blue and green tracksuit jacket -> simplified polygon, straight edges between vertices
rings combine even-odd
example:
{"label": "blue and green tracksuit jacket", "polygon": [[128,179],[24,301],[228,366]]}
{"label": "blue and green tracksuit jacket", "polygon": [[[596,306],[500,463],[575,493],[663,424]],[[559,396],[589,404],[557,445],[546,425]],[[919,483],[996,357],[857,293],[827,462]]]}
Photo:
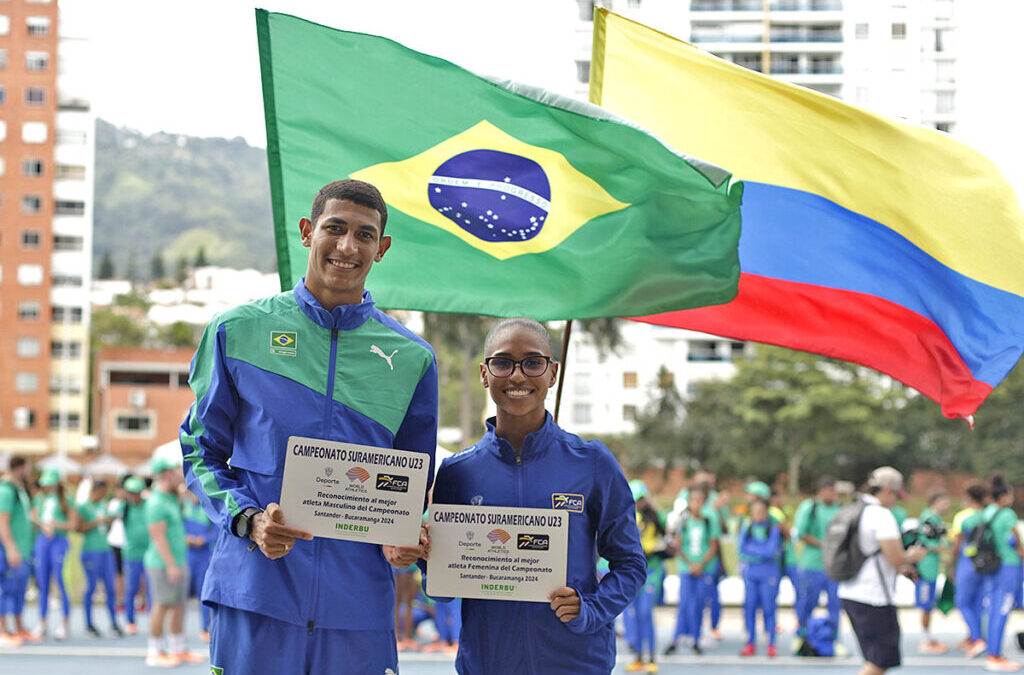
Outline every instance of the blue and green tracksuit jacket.
{"label": "blue and green tracksuit jacket", "polygon": [[431,346],[377,308],[365,290],[362,303],[325,310],[305,287],[303,278],[293,290],[228,310],[210,322],[194,357],[189,382],[197,397],[180,429],[186,481],[219,531],[202,594],[203,601],[250,611],[298,625],[341,630],[394,630],[394,586],[391,568],[377,545],[319,538],[298,542],[287,556],[275,562],[248,548],[251,541],[234,536],[230,529],[234,517],[248,507],[262,508],[279,500],[288,437],[299,436],[422,452],[430,455],[431,477],[435,452],[438,402],[436,361]]}
{"label": "blue and green tracksuit jacket", "polygon": [[[581,598],[580,615],[572,621],[563,624],[547,603],[469,599],[462,601],[462,629],[456,670],[463,675],[537,675],[549,673],[609,673],[614,666],[616,650],[613,620],[634,599],[648,572],[635,517],[635,504],[624,474],[611,452],[598,441],[586,441],[556,426],[549,414],[543,427],[525,438],[518,462],[511,444],[495,435],[493,418],[487,422],[487,433],[475,446],[445,460],[438,473],[433,494],[433,503],[559,509],[569,516],[567,575],[566,585],[575,589]],[[598,583],[596,574],[598,555],[609,561],[609,571]]]}

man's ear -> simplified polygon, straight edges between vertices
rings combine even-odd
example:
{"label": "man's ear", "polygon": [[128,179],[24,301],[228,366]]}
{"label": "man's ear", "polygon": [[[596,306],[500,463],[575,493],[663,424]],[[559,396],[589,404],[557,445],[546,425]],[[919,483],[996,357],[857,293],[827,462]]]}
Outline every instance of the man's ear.
{"label": "man's ear", "polygon": [[313,227],[313,222],[308,218],[302,217],[299,222],[300,235],[303,246],[310,247]]}
{"label": "man's ear", "polygon": [[375,260],[379,263],[383,257],[390,247],[391,243],[391,239],[390,235],[385,235],[380,238],[378,250]]}

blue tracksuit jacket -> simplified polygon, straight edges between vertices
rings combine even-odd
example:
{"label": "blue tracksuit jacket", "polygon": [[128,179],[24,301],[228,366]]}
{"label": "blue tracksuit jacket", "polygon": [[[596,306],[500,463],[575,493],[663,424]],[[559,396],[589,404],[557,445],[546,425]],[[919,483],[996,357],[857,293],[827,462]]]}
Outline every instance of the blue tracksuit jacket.
{"label": "blue tracksuit jacket", "polygon": [[[493,419],[487,422],[487,433],[476,445],[444,461],[436,478],[433,499],[434,503],[564,509],[569,515],[567,584],[581,595],[581,614],[570,623],[562,623],[546,603],[463,599],[462,630],[456,668],[462,675],[525,675],[549,673],[610,673],[615,661],[614,619],[633,600],[646,576],[646,563],[635,520],[635,504],[623,472],[609,450],[598,441],[585,441],[557,426],[549,414],[543,427],[525,438],[519,463],[509,442],[495,436]],[[598,556],[608,559],[610,570],[598,584],[596,568]]]}
{"label": "blue tracksuit jacket", "polygon": [[189,382],[197,397],[180,431],[186,481],[219,531],[202,594],[203,601],[245,610],[302,626],[342,630],[394,630],[394,585],[392,571],[377,545],[319,538],[297,542],[290,554],[273,562],[229,532],[233,518],[247,507],[261,507],[279,500],[288,437],[302,436],[427,453],[433,465],[437,420],[437,369],[432,347],[375,307],[368,291],[360,304],[325,310],[300,281],[292,291],[228,310],[210,322],[194,358]]}

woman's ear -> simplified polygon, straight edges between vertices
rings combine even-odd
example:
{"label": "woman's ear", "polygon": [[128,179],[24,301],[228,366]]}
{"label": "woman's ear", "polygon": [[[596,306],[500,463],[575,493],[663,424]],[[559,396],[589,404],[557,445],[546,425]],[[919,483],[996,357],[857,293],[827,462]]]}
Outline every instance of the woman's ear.
{"label": "woman's ear", "polygon": [[488,379],[488,373],[486,372],[486,368],[484,364],[480,364],[480,375],[482,384],[484,388],[488,388],[489,384]]}

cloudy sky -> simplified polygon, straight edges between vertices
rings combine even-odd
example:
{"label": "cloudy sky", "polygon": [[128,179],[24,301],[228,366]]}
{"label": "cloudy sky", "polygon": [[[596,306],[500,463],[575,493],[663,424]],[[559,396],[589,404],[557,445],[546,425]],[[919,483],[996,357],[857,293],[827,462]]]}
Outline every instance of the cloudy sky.
{"label": "cloudy sky", "polygon": [[[265,140],[253,4],[250,0],[177,0],[171,4],[131,0],[60,0],[66,19],[89,34],[96,76],[92,85],[94,110],[102,118],[147,132],[166,131],[205,136],[242,136],[254,145],[265,146]],[[331,26],[386,36],[419,50],[447,58],[474,71],[554,89],[562,88],[573,73],[574,36],[565,34],[564,26],[577,12],[575,0],[266,0],[257,6],[301,16]],[[1014,91],[1021,80],[1021,62],[1016,53],[1024,17],[1022,0],[958,0],[959,45],[958,137],[995,160],[1020,195],[1024,195],[1024,135],[1020,124],[1022,96]]]}

